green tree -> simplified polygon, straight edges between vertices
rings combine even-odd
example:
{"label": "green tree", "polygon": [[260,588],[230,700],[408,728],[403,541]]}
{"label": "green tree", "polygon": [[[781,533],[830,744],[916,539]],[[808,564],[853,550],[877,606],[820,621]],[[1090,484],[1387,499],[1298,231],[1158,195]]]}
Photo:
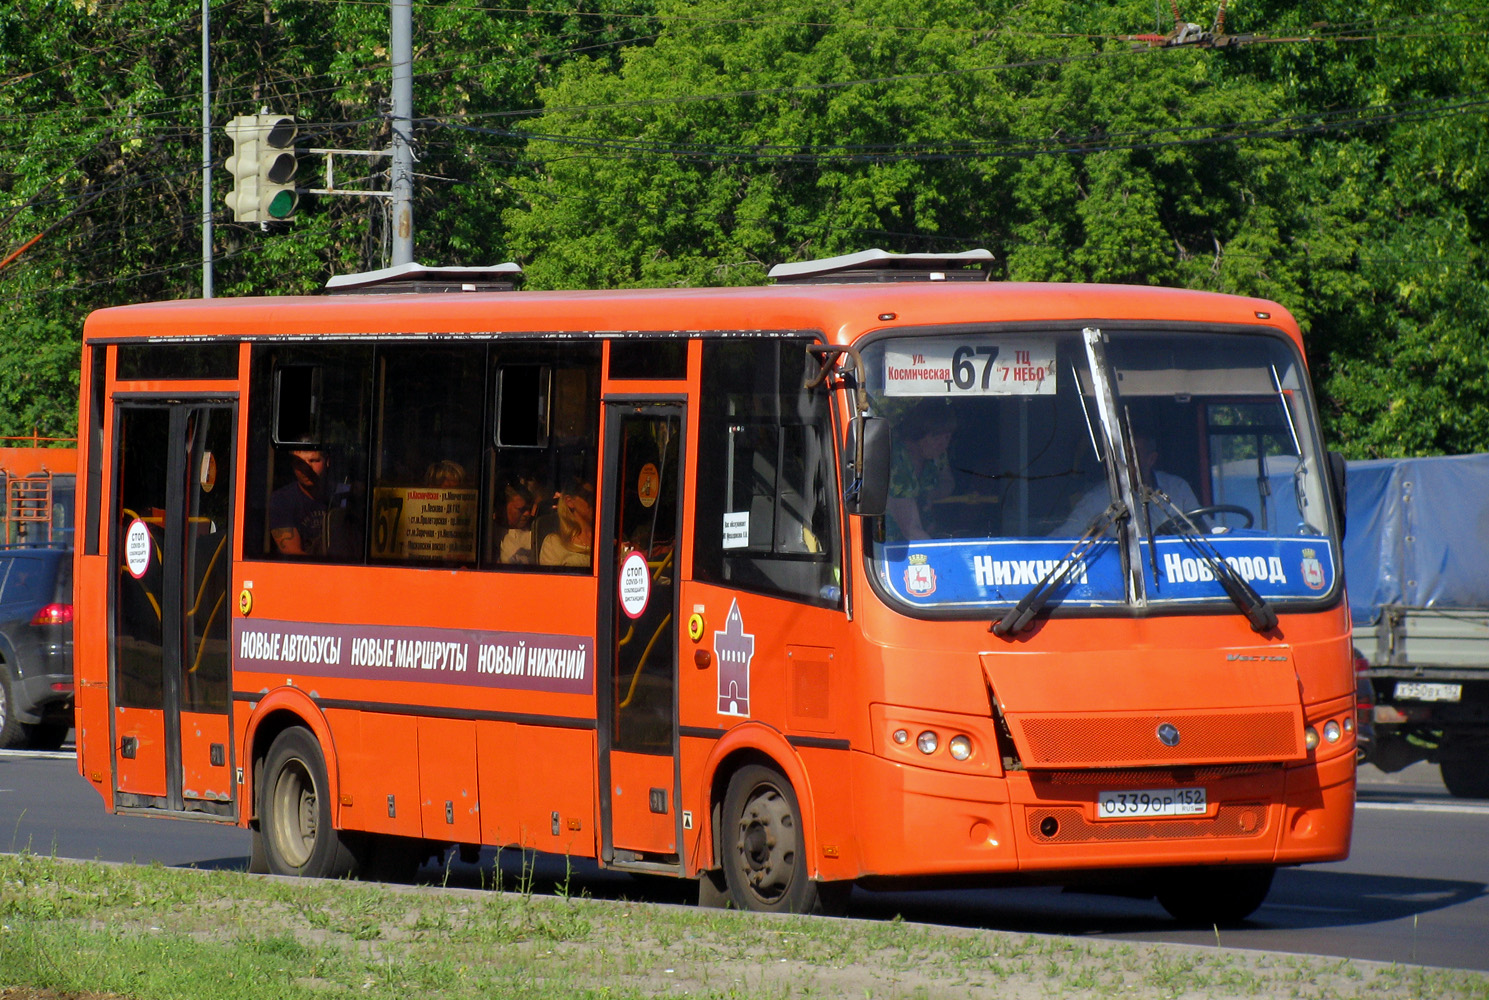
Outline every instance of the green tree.
{"label": "green tree", "polygon": [[[63,386],[76,383],[76,347],[86,312],[108,304],[201,295],[200,7],[171,0],[17,0],[0,8],[0,261],[37,236],[41,237],[0,269],[0,359],[30,358],[29,369],[0,365],[0,397],[29,412],[38,385],[54,394],[36,404],[51,414],[48,425],[71,429],[78,408]],[[232,117],[264,108],[298,117],[302,146],[370,150],[388,147],[387,99],[390,82],[387,5],[229,0],[214,3],[212,26],[215,291],[220,296],[314,291],[331,275],[387,264],[385,201],[345,197],[306,197],[294,221],[267,227],[232,222],[223,205],[231,181],[221,166],[232,146],[220,128]],[[521,142],[471,125],[534,106],[537,84],[577,50],[597,59],[651,30],[644,1],[578,0],[532,16],[472,0],[417,5],[415,25],[415,112],[420,116],[415,255],[429,264],[504,259],[498,223]],[[385,188],[383,163],[345,158],[338,165],[338,186]],[[304,187],[322,187],[321,160],[304,155],[299,173]],[[33,337],[70,330],[71,356]],[[34,369],[43,364],[55,367],[44,379]]]}
{"label": "green tree", "polygon": [[1489,312],[1489,275],[1482,250],[1489,231],[1489,177],[1485,173],[1486,123],[1483,94],[1489,81],[1489,40],[1482,31],[1482,11],[1449,9],[1414,1],[1359,4],[1264,4],[1252,15],[1278,36],[1315,35],[1317,43],[1257,47],[1244,59],[1252,74],[1281,88],[1307,168],[1296,175],[1294,205],[1311,223],[1291,249],[1292,269],[1302,277],[1299,299],[1286,302],[1304,314],[1328,438],[1353,458],[1489,451]]}
{"label": "green tree", "polygon": [[[1440,10],[1422,0],[1252,2],[1228,12],[1226,30],[1258,36],[1238,46],[1156,48],[1132,36],[1171,27],[1166,7],[1133,0],[1086,6],[1050,0],[790,1],[764,12],[736,0],[580,0],[522,13],[472,0],[416,5],[415,100],[419,160],[415,210],[416,258],[431,264],[521,259],[534,287],[755,283],[773,263],[875,247],[902,251],[987,246],[1006,279],[1164,283],[1278,299],[1302,322],[1331,442],[1355,456],[1489,449],[1489,270],[1482,251],[1489,225],[1485,146],[1489,46],[1476,11]],[[0,427],[71,427],[76,338],[86,311],[110,303],[200,295],[199,17],[196,5],[162,0],[18,0],[0,9],[0,261],[40,236],[0,269]],[[213,11],[214,124],[264,107],[299,118],[305,146],[372,150],[388,145],[387,6],[285,0],[219,0]],[[312,292],[330,275],[386,263],[386,203],[371,199],[306,197],[294,222],[261,228],[227,220],[225,171],[213,174],[217,294]],[[382,188],[384,164],[340,161],[337,181]],[[1179,12],[1209,26],[1220,0]],[[305,186],[322,186],[319,159],[302,161]],[[212,156],[220,164],[230,145],[218,132]]]}
{"label": "green tree", "polygon": [[1023,279],[1183,283],[1281,294],[1294,286],[1255,267],[1216,268],[1211,262],[1237,240],[1251,258],[1285,239],[1269,198],[1285,193],[1301,154],[1277,140],[1227,141],[1226,124],[1279,115],[1280,87],[1258,83],[1214,51],[1159,51],[1115,36],[1121,25],[1147,27],[1130,3],[1073,21],[1068,4],[1041,2],[972,5],[955,0],[869,0],[848,7],[800,0],[755,19],[735,0],[660,8],[666,28],[654,45],[629,51],[620,69],[575,61],[543,95],[547,113],[531,126],[536,174],[517,183],[526,203],[505,218],[534,283],[561,286],[759,281],[769,263],[881,245],[894,250],[982,244],[998,255],[1006,276]]}

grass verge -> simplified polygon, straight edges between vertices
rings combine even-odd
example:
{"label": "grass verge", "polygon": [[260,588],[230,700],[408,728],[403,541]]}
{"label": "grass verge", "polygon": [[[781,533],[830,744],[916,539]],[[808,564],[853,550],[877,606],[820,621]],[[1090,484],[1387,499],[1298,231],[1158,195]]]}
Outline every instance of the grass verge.
{"label": "grass verge", "polygon": [[1146,998],[1276,997],[1489,1000],[1489,976],[1468,972],[1173,945],[1144,945],[884,922],[765,916],[714,910],[503,892],[270,879],[242,874],[75,862],[22,854],[0,856],[0,998],[105,997],[276,1000],[303,998],[607,998],[654,997],[780,998],[811,997],[899,998],[984,997],[1015,1000],[1076,995]]}

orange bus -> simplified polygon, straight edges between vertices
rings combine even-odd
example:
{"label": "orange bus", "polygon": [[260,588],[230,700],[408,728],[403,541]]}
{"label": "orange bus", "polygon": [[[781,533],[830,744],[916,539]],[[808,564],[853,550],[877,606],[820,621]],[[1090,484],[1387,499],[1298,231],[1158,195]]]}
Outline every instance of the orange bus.
{"label": "orange bus", "polygon": [[139,304],[93,313],[84,337],[76,599],[78,767],[112,812],[205,819],[252,829],[252,870],[311,876],[398,875],[439,849],[511,845],[698,881],[700,902],[755,910],[834,911],[852,887],[1123,881],[1185,920],[1236,921],[1262,903],[1277,867],[1345,858],[1352,830],[1355,759],[1350,627],[1340,576],[1338,463],[1322,447],[1297,324],[1274,302],[1173,289],[988,282],[987,256],[867,253],[775,268],[771,287],[552,292],[511,291],[512,271],[400,268],[333,281],[335,294]]}
{"label": "orange bus", "polygon": [[4,505],[0,512],[0,545],[70,545],[72,540],[74,486],[77,463],[76,439],[70,438],[45,438],[33,435],[25,437],[0,437],[0,492]]}

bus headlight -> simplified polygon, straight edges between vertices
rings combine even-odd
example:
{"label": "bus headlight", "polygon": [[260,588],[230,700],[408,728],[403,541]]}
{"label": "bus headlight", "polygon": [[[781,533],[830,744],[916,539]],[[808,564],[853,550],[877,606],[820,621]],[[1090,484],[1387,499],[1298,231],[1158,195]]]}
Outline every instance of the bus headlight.
{"label": "bus headlight", "polygon": [[1314,727],[1309,726],[1305,728],[1305,748],[1310,751],[1316,749],[1319,744],[1319,733]]}
{"label": "bus headlight", "polygon": [[1341,739],[1341,730],[1339,724],[1333,720],[1329,720],[1325,725],[1323,731],[1324,740],[1331,744],[1336,743]]}
{"label": "bus headlight", "polygon": [[956,761],[966,761],[972,754],[972,743],[968,736],[958,735],[949,740],[948,749],[950,754]]}
{"label": "bus headlight", "polygon": [[902,728],[894,730],[892,737],[893,741],[899,745],[903,745],[907,743],[909,739],[908,731]]}
{"label": "bus headlight", "polygon": [[926,730],[921,733],[917,740],[917,745],[919,749],[923,754],[930,755],[935,753],[939,746],[939,737],[934,731]]}

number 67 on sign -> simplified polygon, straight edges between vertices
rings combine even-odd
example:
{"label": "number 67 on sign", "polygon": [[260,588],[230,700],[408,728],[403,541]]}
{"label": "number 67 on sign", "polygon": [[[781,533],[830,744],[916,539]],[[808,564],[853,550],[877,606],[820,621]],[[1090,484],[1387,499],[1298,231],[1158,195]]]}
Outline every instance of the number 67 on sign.
{"label": "number 67 on sign", "polygon": [[1006,395],[1054,395],[1057,387],[1054,347],[1051,339],[1027,340],[966,337],[962,338],[927,338],[909,342],[908,349],[886,349],[884,359],[884,393],[889,396]]}

